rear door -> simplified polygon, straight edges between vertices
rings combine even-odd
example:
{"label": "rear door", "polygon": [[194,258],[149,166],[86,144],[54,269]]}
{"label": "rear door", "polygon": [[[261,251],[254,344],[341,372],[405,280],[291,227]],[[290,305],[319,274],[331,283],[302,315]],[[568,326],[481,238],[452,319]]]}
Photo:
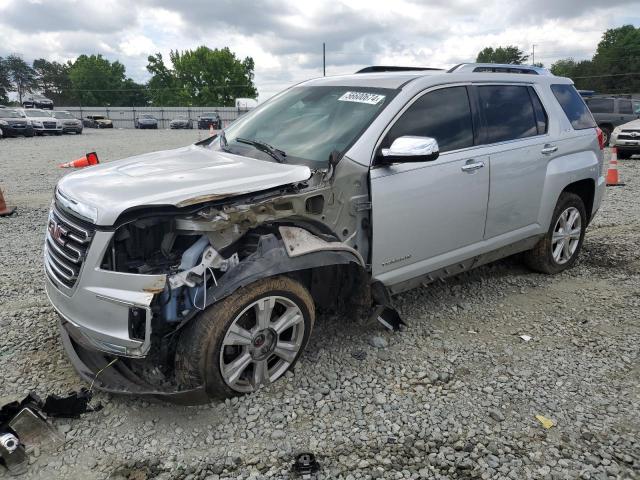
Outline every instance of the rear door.
{"label": "rear door", "polygon": [[558,144],[551,141],[547,133],[548,125],[548,118],[534,87],[522,84],[485,84],[475,86],[482,120],[480,140],[490,157],[490,192],[487,213],[485,239],[490,239],[506,233],[515,233],[514,241],[531,235],[533,230],[539,229],[537,223],[548,162],[558,152]]}
{"label": "rear door", "polygon": [[435,89],[425,93],[408,106],[387,132],[379,148],[388,147],[396,138],[409,135],[431,137],[439,141],[440,155],[436,160],[414,163],[399,163],[388,166],[374,166],[371,171],[372,219],[373,228],[372,265],[374,277],[386,284],[398,283],[449,265],[459,260],[473,256],[474,248],[483,238],[489,187],[489,172],[488,157],[478,156],[474,148],[474,123],[467,86],[449,86]]}

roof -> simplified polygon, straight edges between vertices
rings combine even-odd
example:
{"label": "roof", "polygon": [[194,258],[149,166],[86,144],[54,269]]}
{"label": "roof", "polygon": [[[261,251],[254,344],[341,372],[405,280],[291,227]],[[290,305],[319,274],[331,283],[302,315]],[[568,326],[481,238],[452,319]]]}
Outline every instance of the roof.
{"label": "roof", "polygon": [[418,78],[432,77],[442,84],[443,76],[447,78],[446,83],[458,81],[463,82],[478,80],[485,80],[489,78],[501,81],[529,81],[538,83],[550,79],[558,80],[563,77],[556,77],[547,69],[535,66],[527,65],[495,64],[480,64],[471,63],[457,65],[448,71],[418,67],[414,70],[409,67],[388,67],[378,66],[368,67],[350,75],[344,75],[315,78],[302,83],[306,86],[346,86],[399,89],[409,82]]}

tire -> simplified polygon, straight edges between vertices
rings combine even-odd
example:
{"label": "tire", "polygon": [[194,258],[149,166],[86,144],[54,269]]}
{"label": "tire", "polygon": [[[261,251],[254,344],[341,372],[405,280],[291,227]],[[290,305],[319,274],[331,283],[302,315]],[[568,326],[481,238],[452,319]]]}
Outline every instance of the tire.
{"label": "tire", "polygon": [[603,141],[605,146],[609,146],[612,130],[612,128],[606,125],[602,125],[598,127],[602,130],[603,134]]}
{"label": "tire", "polygon": [[[204,384],[210,398],[222,399],[254,391],[264,384],[274,382],[294,366],[309,339],[315,319],[315,307],[311,296],[305,287],[291,278],[281,276],[261,280],[240,289],[218,303],[212,305],[191,322],[185,329],[178,340],[175,358],[175,373],[177,382],[184,388],[194,388]],[[274,302],[270,319],[266,319],[270,328],[259,329],[256,305],[259,301],[263,306],[268,299]],[[276,333],[277,322],[271,321],[284,318],[282,312],[289,312],[297,321]],[[286,354],[287,360],[275,353],[281,341],[291,348],[282,351]],[[236,369],[237,376],[230,374],[229,366],[235,362],[242,367]],[[265,371],[256,367],[266,365],[266,376],[258,374]],[[234,332],[229,331],[233,325]],[[225,364],[227,368],[223,374]]]}
{"label": "tire", "polygon": [[[524,255],[525,263],[532,269],[539,272],[550,274],[557,274],[573,266],[580,252],[583,243],[587,222],[586,210],[583,201],[577,194],[563,191],[555,207],[548,232],[536,245],[532,250],[527,251]],[[577,211],[579,218],[579,233],[574,231],[578,230],[577,219],[568,226],[574,234],[564,238],[565,243],[569,239],[567,250],[561,249],[559,259],[554,254],[554,250],[560,246],[561,241],[553,242],[555,232],[562,234],[560,230],[562,227],[560,217],[567,212],[570,212],[568,217],[570,221],[573,213]]]}

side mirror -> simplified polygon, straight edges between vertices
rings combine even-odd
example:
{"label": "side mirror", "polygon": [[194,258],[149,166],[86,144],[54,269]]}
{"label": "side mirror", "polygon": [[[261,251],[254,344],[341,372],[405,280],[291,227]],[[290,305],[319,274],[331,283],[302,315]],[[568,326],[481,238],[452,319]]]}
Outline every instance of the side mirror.
{"label": "side mirror", "polygon": [[376,163],[381,164],[386,164],[410,162],[417,162],[432,161],[438,158],[439,154],[439,147],[437,141],[433,138],[429,137],[411,136],[403,136],[394,140],[390,148],[382,148],[381,155]]}

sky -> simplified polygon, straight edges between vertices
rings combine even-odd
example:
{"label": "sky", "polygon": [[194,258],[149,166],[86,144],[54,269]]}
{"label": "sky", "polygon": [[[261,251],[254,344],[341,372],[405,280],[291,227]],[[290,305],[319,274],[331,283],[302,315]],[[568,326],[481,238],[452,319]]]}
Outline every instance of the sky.
{"label": "sky", "polygon": [[146,69],[148,55],[160,52],[166,60],[170,50],[193,49],[200,45],[216,48],[229,47],[240,59],[250,55],[255,61],[255,80],[261,102],[294,83],[322,75],[322,42],[326,43],[326,75],[352,73],[367,65],[400,65],[446,67],[474,60],[478,52],[486,46],[515,45],[530,54],[535,46],[535,60],[549,66],[558,58],[590,59],[605,29],[626,24],[640,25],[640,0],[494,0],[390,0],[312,1],[270,0],[0,0],[0,57],[17,52],[30,62],[36,58],[60,61],[72,60],[81,54],[101,54],[111,60],[118,60],[126,66],[128,76],[142,83],[150,77]]}

